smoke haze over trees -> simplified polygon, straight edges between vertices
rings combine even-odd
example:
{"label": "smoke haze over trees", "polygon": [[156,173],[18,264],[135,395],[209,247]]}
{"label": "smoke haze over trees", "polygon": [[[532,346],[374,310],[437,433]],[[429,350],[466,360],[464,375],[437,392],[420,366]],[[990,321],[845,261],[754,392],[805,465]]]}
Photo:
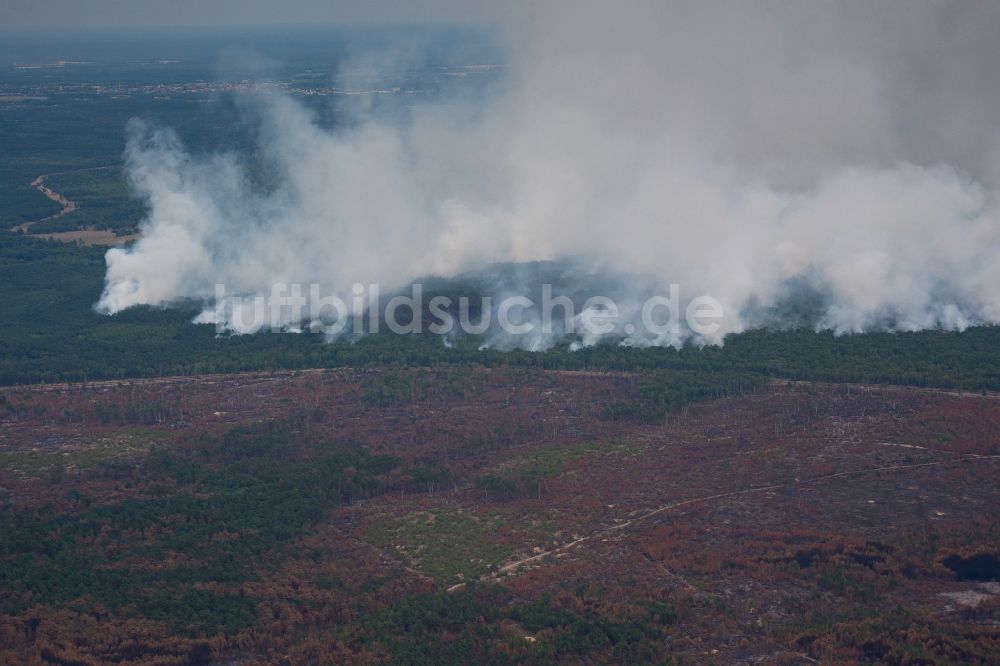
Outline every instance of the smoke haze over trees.
{"label": "smoke haze over trees", "polygon": [[[316,283],[345,296],[353,283],[378,283],[392,290],[424,275],[453,275],[494,262],[578,258],[584,263],[643,276],[643,285],[680,285],[686,298],[708,293],[725,306],[723,325],[709,341],[763,322],[781,324],[798,302],[811,303],[806,325],[837,331],[952,329],[1000,321],[1000,224],[996,196],[1000,180],[996,71],[999,9],[991,3],[668,3],[638,2],[622,8],[593,3],[512,9],[497,21],[497,38],[507,52],[504,74],[483,94],[422,101],[390,116],[361,103],[342,114],[336,128],[324,127],[292,96],[256,93],[243,101],[244,115],[256,130],[258,158],[271,176],[266,188],[252,178],[238,154],[194,155],[166,128],[134,124],[126,155],[130,180],[151,209],[141,240],[129,249],[111,249],[100,311],[114,313],[134,305],[201,299],[210,313],[217,282],[244,295],[268,294],[274,282]],[[355,70],[404,72],[419,60],[420,47],[409,44],[394,53],[362,53],[340,66],[340,77]],[[677,338],[630,338],[619,328],[612,338],[631,344],[680,344]]]}

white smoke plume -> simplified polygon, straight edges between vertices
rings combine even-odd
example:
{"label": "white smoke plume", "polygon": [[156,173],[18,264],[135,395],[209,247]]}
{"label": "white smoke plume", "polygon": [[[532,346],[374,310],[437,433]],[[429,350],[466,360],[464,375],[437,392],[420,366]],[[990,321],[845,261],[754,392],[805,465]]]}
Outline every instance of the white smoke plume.
{"label": "white smoke plume", "polygon": [[680,285],[687,297],[707,293],[722,302],[726,313],[715,339],[754,324],[753,313],[779,307],[792,284],[806,285],[824,298],[812,325],[837,331],[951,329],[1000,321],[1000,67],[1000,3],[970,2],[719,2],[547,3],[513,12],[499,29],[511,55],[504,81],[485,102],[423,103],[403,122],[364,116],[333,130],[322,129],[306,109],[288,96],[260,95],[249,101],[260,118],[259,151],[278,176],[266,192],[252,186],[236,156],[192,157],[169,130],[133,124],[127,150],[128,176],[151,210],[134,247],[108,251],[105,289],[96,308],[111,314],[133,305],[204,299],[211,320],[215,285],[224,282],[231,293],[267,294],[275,282],[319,284],[346,295],[353,283],[377,282],[392,289],[427,274],[447,275],[493,262],[586,256],[621,270]]}

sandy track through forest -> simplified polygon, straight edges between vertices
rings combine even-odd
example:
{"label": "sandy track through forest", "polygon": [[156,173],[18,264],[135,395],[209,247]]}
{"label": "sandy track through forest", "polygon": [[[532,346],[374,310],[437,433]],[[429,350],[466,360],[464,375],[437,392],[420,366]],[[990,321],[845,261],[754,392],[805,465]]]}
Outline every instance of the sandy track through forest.
{"label": "sandy track through forest", "polygon": [[31,186],[37,190],[46,197],[62,206],[60,211],[52,215],[12,227],[10,231],[25,233],[36,237],[63,242],[82,242],[86,245],[117,245],[138,238],[138,235],[118,236],[113,232],[106,229],[100,230],[93,228],[80,229],[69,231],[32,234],[31,229],[35,224],[60,218],[79,209],[80,205],[66,196],[48,187],[45,183],[50,176],[103,170],[114,168],[113,166],[103,166],[99,167],[89,167],[40,175],[31,182]]}
{"label": "sandy track through forest", "polygon": [[[788,483],[773,484],[676,501],[659,507],[641,515],[614,525],[598,529],[593,533],[544,552],[503,564],[492,574],[482,577],[481,581],[495,580],[503,574],[510,574],[527,564],[570,550],[584,543],[623,532],[634,525],[665,512],[684,506],[758,493],[811,485],[835,479],[880,472],[891,472],[963,462],[1000,460],[1000,455],[961,454],[948,459],[921,463],[882,466],[834,473]],[[447,588],[448,593],[462,589],[466,584],[460,583]]]}
{"label": "sandy track through forest", "polygon": [[54,214],[38,220],[24,223],[15,227],[14,230],[28,233],[31,226],[37,223],[59,218],[73,212],[78,209],[78,204],[59,193],[46,186],[45,183],[50,174],[43,174],[34,179],[30,185],[49,199],[61,205],[62,209],[58,212]]}

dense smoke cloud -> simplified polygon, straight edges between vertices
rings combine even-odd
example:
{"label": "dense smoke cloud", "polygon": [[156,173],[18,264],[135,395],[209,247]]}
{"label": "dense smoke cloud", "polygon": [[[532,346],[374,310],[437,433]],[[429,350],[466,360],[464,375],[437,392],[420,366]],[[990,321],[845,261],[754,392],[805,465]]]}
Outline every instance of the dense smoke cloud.
{"label": "dense smoke cloud", "polygon": [[[167,304],[182,298],[205,299],[207,321],[226,311],[213,302],[216,283],[226,283],[229,293],[267,294],[275,282],[318,284],[347,295],[352,284],[375,282],[393,289],[425,274],[450,275],[494,262],[586,257],[661,285],[679,284],[686,298],[709,293],[726,308],[721,330],[708,340],[761,323],[783,325],[790,304],[806,298],[815,307],[806,324],[843,332],[948,328],[1000,321],[1000,215],[996,199],[1000,178],[1000,5],[989,2],[794,3],[790,2],[636,3],[623,8],[603,3],[544,4],[513,13],[501,30],[511,53],[507,76],[485,103],[424,103],[402,122],[366,114],[332,132],[323,128],[292,98],[265,94],[246,101],[259,121],[259,150],[276,175],[274,187],[256,188],[232,155],[193,158],[170,131],[133,124],[126,156],[130,180],[152,210],[134,247],[108,251],[106,287],[97,308],[110,314],[137,304]],[[618,333],[615,338],[633,344],[678,344],[682,339],[641,339]],[[621,309],[634,315],[637,293]]]}

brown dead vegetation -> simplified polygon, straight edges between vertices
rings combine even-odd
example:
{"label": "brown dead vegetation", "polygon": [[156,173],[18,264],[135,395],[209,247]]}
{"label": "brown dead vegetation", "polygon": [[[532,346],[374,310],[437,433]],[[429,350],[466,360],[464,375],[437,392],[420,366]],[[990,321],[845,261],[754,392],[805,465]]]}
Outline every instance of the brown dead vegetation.
{"label": "brown dead vegetation", "polygon": [[[393,370],[314,371],[4,389],[0,406],[0,500],[13,507],[38,505],[70,487],[112,503],[137,492],[90,472],[105,459],[137,463],[158,447],[196,446],[198,438],[243,424],[291,418],[303,423],[303,437],[314,442],[343,438],[404,462],[380,482],[380,491],[337,509],[297,541],[286,558],[261,569],[239,592],[256,600],[257,626],[235,635],[186,638],[171,635],[162,623],[124,617],[82,615],[72,607],[39,607],[0,619],[0,659],[38,663],[186,663],[241,660],[245,663],[373,662],[387,657],[385,644],[359,642],[366,618],[415,595],[450,589],[463,594],[469,576],[443,580],[439,569],[449,553],[434,553],[434,529],[444,543],[453,529],[476,553],[505,554],[481,566],[474,577],[525,602],[541,599],[578,616],[627,620],[642,604],[667,603],[677,611],[668,641],[658,645],[659,654],[697,663],[851,663],[862,660],[891,663],[979,662],[1000,648],[1000,589],[989,581],[963,580],[947,565],[984,554],[996,558],[1000,541],[1000,402],[989,397],[840,385],[776,383],[754,394],[691,405],[655,425],[602,419],[602,403],[618,397],[633,375],[502,370],[407,370],[410,393],[383,405],[371,402],[369,388]],[[133,442],[117,454],[97,443]],[[506,619],[498,632],[527,633]],[[502,493],[495,484],[514,478]]]}

